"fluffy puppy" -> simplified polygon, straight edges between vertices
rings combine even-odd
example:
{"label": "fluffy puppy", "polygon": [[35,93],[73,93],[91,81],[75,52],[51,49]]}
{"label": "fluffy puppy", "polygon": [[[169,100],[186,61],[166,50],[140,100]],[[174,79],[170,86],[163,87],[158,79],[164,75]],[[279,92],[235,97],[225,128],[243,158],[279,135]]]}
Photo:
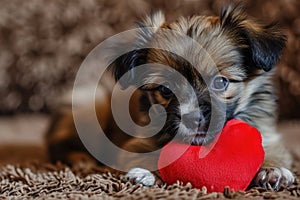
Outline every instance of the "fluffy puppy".
{"label": "fluffy puppy", "polygon": [[[281,137],[276,130],[276,99],[273,80],[274,66],[277,62],[285,45],[286,38],[274,24],[264,25],[257,22],[246,15],[240,5],[235,6],[231,5],[223,9],[219,17],[201,16],[183,17],[174,22],[168,23],[161,11],[148,17],[143,23],[139,24],[140,29],[137,34],[135,44],[137,49],[125,54],[118,58],[112,67],[112,71],[116,80],[124,79],[120,83],[123,88],[134,85],[137,79],[142,83],[138,90],[139,110],[136,114],[136,120],[144,119],[140,124],[150,123],[149,110],[153,104],[160,104],[166,111],[166,123],[157,135],[145,138],[126,137],[119,129],[115,128],[116,124],[106,119],[111,119],[111,111],[106,112],[109,99],[98,106],[99,122],[110,131],[111,138],[118,138],[115,143],[122,146],[127,151],[140,153],[151,152],[159,149],[175,137],[193,145],[206,145],[210,143],[228,120],[235,118],[242,120],[257,128],[261,132],[265,151],[265,160],[259,172],[252,182],[253,186],[257,185],[265,187],[270,186],[275,189],[292,184],[295,176],[290,172],[291,162],[291,156],[282,144]],[[153,176],[149,171],[141,169],[157,164],[157,155],[141,158],[120,154],[119,159],[120,163],[126,163],[128,169],[134,168],[126,175],[139,183],[150,185],[154,184]],[[61,152],[57,140],[53,137],[63,130],[65,138],[70,138],[75,130],[70,116],[67,127],[60,119],[53,124],[48,134],[49,148],[52,155]],[[150,64],[143,74],[134,74],[134,68],[144,64]],[[160,117],[161,110],[152,109],[153,113]],[[186,37],[190,38],[198,44],[196,45],[184,39]],[[174,72],[179,72],[181,76],[172,78]],[[165,34],[166,29],[175,33],[176,34]],[[151,31],[144,28],[152,27]],[[127,72],[126,79],[122,76]],[[116,135],[122,134],[121,138]],[[71,131],[69,127],[73,127]]]}

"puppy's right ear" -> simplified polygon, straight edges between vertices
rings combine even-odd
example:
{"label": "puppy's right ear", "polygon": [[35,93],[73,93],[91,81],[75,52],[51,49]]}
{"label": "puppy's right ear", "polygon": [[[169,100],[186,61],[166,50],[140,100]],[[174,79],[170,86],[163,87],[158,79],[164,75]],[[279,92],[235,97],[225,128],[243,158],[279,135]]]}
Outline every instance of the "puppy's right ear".
{"label": "puppy's right ear", "polygon": [[244,52],[244,58],[246,63],[250,66],[254,66],[259,69],[263,69],[265,71],[270,71],[278,61],[282,53],[284,46],[285,48],[286,36],[280,30],[275,23],[268,25],[266,25],[259,23],[247,16],[243,8],[243,4],[230,4],[223,9],[220,17],[221,27],[230,34],[232,38],[234,38],[237,43]]}
{"label": "puppy's right ear", "polygon": [[116,59],[112,66],[113,75],[116,81],[118,81],[122,88],[125,89],[131,85],[134,85],[134,80],[139,77],[135,77],[134,69],[135,67],[146,63],[148,50],[150,48],[148,45],[151,40],[153,36],[157,31],[157,30],[165,24],[165,15],[160,11],[156,11],[158,12],[153,13],[149,16],[146,17],[142,23],[137,23],[138,30],[137,31],[134,43],[135,49],[122,55]]}

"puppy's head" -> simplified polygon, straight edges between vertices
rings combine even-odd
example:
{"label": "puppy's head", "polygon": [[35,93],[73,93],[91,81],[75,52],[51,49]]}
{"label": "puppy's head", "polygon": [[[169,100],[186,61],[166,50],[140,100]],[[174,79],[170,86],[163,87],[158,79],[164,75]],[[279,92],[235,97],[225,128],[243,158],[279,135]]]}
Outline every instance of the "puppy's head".
{"label": "puppy's head", "polygon": [[[275,25],[263,25],[258,23],[246,16],[240,5],[235,6],[231,5],[223,9],[219,17],[197,16],[186,18],[179,18],[176,22],[166,23],[163,13],[159,12],[147,18],[141,26],[136,41],[137,49],[118,58],[115,64],[114,74],[117,81],[127,72],[131,72],[121,84],[125,88],[132,84],[137,80],[141,81],[142,85],[139,89],[143,92],[142,103],[142,111],[147,111],[152,104],[161,104],[167,112],[167,121],[161,133],[161,138],[172,138],[177,132],[184,141],[197,145],[210,143],[227,120],[238,117],[241,112],[246,112],[248,104],[244,102],[246,96],[256,92],[262,87],[266,87],[267,81],[258,80],[258,77],[264,76],[269,80],[267,74],[271,73],[273,67],[277,62],[285,43],[285,36],[278,31]],[[141,73],[136,74],[133,69],[144,64],[148,64]],[[249,85],[257,80],[256,87]],[[266,92],[273,93],[267,87]],[[148,30],[144,27],[153,27]]]}

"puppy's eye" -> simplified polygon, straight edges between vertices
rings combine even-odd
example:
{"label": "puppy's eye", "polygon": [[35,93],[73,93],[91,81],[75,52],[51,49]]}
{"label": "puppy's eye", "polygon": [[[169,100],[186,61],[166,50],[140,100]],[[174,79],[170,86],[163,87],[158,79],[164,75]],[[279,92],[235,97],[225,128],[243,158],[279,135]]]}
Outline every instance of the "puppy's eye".
{"label": "puppy's eye", "polygon": [[163,97],[166,98],[170,98],[173,94],[171,90],[169,89],[170,87],[167,83],[163,83],[165,84],[159,86],[158,89]]}
{"label": "puppy's eye", "polygon": [[222,92],[226,90],[229,84],[229,82],[228,78],[225,78],[227,77],[220,75],[218,75],[214,77],[211,87],[214,91]]}

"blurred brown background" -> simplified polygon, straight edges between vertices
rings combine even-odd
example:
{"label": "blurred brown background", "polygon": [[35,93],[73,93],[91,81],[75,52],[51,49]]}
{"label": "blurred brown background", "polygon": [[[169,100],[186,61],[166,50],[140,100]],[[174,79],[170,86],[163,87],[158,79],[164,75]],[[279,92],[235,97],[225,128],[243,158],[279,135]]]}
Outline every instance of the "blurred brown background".
{"label": "blurred brown background", "polygon": [[[164,10],[167,14],[169,21],[181,15],[204,14],[219,15],[220,7],[230,1],[196,0],[115,0],[58,0],[54,1],[42,0],[0,0],[0,115],[30,112],[40,112],[47,113],[53,109],[57,98],[61,96],[72,87],[74,78],[81,63],[85,57],[95,46],[108,37],[132,27],[134,22],[139,20],[152,10],[159,9]],[[278,83],[279,93],[280,118],[283,119],[300,117],[300,4],[299,0],[263,0],[251,0],[245,1],[248,14],[266,22],[279,21],[288,36],[288,42],[282,60],[278,65],[276,79]]]}

